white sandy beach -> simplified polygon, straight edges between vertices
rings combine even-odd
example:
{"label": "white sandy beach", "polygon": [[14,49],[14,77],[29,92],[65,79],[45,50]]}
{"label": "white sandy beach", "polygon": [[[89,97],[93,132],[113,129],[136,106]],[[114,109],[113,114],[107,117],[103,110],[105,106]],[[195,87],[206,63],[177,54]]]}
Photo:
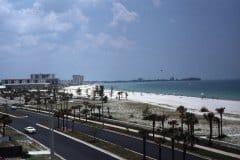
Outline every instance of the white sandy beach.
{"label": "white sandy beach", "polygon": [[[202,108],[200,107],[205,107],[209,109],[209,111],[215,112],[215,109],[221,107],[225,107],[225,113],[236,115],[240,115],[240,101],[225,100],[217,99],[202,98],[194,97],[179,96],[171,95],[156,94],[150,93],[130,92],[126,92],[128,93],[128,100],[156,105],[167,108],[175,110],[178,106],[182,105],[189,109],[188,110],[197,114],[204,114],[198,111]],[[75,96],[77,96],[76,90],[80,87],[82,91],[81,96],[86,96],[86,89],[88,89],[88,93],[90,94],[92,93],[92,89],[94,89],[94,85],[84,85],[80,86],[73,86],[65,88],[68,93],[72,93]],[[240,118],[236,118],[229,115],[225,116],[223,116],[227,119],[236,120],[240,120]],[[118,96],[117,93],[118,91],[114,90],[112,98],[116,98]],[[110,90],[105,90],[105,95],[109,96],[110,98]],[[122,99],[125,99],[125,95],[123,92]]]}

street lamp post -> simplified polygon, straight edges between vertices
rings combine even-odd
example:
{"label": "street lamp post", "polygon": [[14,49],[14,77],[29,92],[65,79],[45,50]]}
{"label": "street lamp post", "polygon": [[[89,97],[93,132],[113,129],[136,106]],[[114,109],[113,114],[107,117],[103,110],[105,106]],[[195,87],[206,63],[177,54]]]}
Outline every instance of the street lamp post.
{"label": "street lamp post", "polygon": [[54,126],[54,119],[53,108],[53,104],[51,104],[51,112],[52,114],[50,118],[51,118],[51,160],[54,160],[54,128],[53,130]]}

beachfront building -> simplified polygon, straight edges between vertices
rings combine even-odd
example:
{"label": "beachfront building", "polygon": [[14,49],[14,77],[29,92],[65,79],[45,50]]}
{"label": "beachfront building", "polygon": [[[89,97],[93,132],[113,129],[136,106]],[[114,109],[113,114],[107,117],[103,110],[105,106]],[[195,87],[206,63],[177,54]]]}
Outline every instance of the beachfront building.
{"label": "beachfront building", "polygon": [[28,89],[34,89],[38,88],[41,89],[45,89],[52,85],[56,85],[58,84],[58,80],[59,79],[55,78],[55,74],[44,74],[40,73],[42,74],[32,74],[30,75],[30,79],[5,79],[1,80],[2,85],[6,87],[6,88],[15,89],[21,88]]}
{"label": "beachfront building", "polygon": [[60,85],[64,86],[81,85],[84,83],[84,76],[82,75],[72,75],[72,79],[70,80],[60,80],[59,83]]}
{"label": "beachfront building", "polygon": [[82,75],[74,75],[72,76],[73,80],[72,78],[72,84],[75,85],[79,85],[83,84],[84,78],[84,76]]}

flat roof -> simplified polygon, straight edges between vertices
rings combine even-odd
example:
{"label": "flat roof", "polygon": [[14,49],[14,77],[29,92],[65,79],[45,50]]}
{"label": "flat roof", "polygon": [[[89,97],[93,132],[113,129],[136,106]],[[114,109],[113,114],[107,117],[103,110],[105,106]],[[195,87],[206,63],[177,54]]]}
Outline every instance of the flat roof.
{"label": "flat roof", "polygon": [[13,85],[11,86],[18,85],[49,85],[51,83],[18,83],[16,84],[5,84],[5,86],[10,86]]}

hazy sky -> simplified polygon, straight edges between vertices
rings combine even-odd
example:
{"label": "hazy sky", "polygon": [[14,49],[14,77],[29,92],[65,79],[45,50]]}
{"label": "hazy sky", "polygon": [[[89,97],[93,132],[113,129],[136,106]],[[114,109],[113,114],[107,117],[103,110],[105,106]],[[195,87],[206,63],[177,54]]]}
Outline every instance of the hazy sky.
{"label": "hazy sky", "polygon": [[71,74],[84,74],[87,80],[98,80],[135,79],[139,77],[147,78],[168,78],[172,76],[179,78],[194,76],[206,79],[221,79],[240,78],[240,0],[26,0],[22,1],[16,0],[0,0],[0,79],[9,78],[27,78],[32,73],[55,73],[60,79],[71,79]]}

